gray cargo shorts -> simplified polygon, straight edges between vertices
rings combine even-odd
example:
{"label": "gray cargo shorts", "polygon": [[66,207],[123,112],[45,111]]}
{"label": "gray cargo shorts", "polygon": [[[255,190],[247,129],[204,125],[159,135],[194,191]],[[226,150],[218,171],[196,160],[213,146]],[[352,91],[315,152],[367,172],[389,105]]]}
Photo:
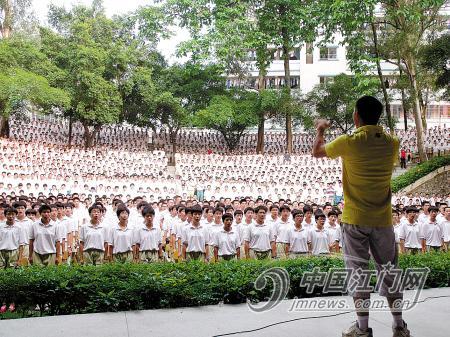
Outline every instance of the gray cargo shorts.
{"label": "gray cargo shorts", "polygon": [[[345,268],[352,270],[352,282],[348,282],[347,292],[351,296],[361,298],[366,298],[370,296],[370,292],[364,289],[364,285],[367,278],[365,275],[354,271],[358,270],[367,271],[370,257],[371,255],[374,259],[377,271],[377,286],[380,296],[398,298],[403,295],[399,286],[392,287],[394,282],[400,282],[398,277],[393,273],[385,272],[380,280],[380,271],[383,270],[383,266],[390,264],[393,268],[398,269],[398,249],[395,240],[394,230],[392,226],[384,227],[375,227],[359,225],[352,225],[344,223],[341,225]],[[359,287],[354,287],[356,283]]]}

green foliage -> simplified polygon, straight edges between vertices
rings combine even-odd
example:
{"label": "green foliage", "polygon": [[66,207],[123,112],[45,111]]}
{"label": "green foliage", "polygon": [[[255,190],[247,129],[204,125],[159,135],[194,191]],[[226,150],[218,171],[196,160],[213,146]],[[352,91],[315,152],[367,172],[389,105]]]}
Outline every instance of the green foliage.
{"label": "green foliage", "polygon": [[402,189],[412,184],[419,179],[423,177],[441,167],[445,166],[450,165],[450,156],[448,155],[446,156],[433,158],[410,169],[408,171],[392,180],[391,185],[393,193],[396,193]]}
{"label": "green foliage", "polygon": [[332,122],[331,129],[338,130],[342,133],[348,133],[353,126],[353,113],[356,102],[364,94],[373,95],[377,92],[378,84],[365,78],[360,81],[357,78],[343,74],[339,74],[330,82],[316,86],[311,92],[306,95],[304,102],[306,109],[306,113],[301,116],[304,125],[308,128],[312,128],[314,118],[323,118]]}
{"label": "green foliage", "polygon": [[15,38],[5,39],[0,40],[0,116],[7,118],[12,114],[22,109],[33,108],[46,112],[50,111],[52,107],[63,107],[68,105],[68,97],[66,93],[59,89],[52,87],[52,84],[59,74],[56,67],[54,67],[44,54],[40,52],[33,42],[19,37]]}
{"label": "green foliage", "polygon": [[207,108],[199,111],[194,117],[194,122],[196,126],[206,128],[217,130],[222,134],[230,150],[232,150],[237,146],[242,135],[247,128],[256,125],[258,121],[257,115],[258,97],[256,93],[250,92],[233,91],[228,95],[224,95],[214,96]]}
{"label": "green foliage", "polygon": [[436,87],[445,90],[444,98],[450,99],[450,71],[447,65],[450,58],[450,34],[446,34],[436,39],[430,44],[423,47],[420,54],[420,63],[422,67],[433,73],[436,78],[435,83]]}
{"label": "green foliage", "polygon": [[[290,287],[287,298],[311,296],[305,293],[305,287],[300,287],[300,281],[304,273],[317,267],[322,271],[327,271],[331,268],[344,268],[344,262],[339,256],[330,258],[314,258],[268,261],[234,261],[211,264],[196,262],[175,264],[159,263],[149,265],[139,264],[109,264],[97,267],[91,266],[63,266],[42,268],[36,267],[0,270],[0,301],[6,303],[15,303],[17,310],[25,316],[33,315],[37,304],[42,310],[41,314],[54,315],[111,311],[153,309],[217,304],[221,302],[228,303],[242,303],[248,300],[255,302],[267,300],[271,291],[271,284],[265,289],[258,291],[254,289],[254,282],[264,270],[274,267],[284,267],[290,276]],[[401,268],[416,267],[429,267],[430,271],[425,287],[450,287],[450,253],[431,253],[413,256],[401,255],[399,262]],[[314,296],[322,296],[320,287],[315,290]]]}

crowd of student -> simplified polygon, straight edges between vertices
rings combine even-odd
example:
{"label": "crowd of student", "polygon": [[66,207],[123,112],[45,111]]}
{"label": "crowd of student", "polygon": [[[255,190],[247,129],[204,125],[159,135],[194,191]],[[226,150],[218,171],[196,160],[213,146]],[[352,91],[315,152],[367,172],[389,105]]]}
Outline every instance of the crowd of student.
{"label": "crowd of student", "polygon": [[[0,202],[0,268],[7,268],[30,264],[47,265],[66,263],[80,263],[97,265],[107,262],[124,262],[147,263],[162,261],[202,260],[208,262],[236,259],[297,258],[311,255],[326,256],[339,253],[342,247],[340,226],[343,203],[339,202],[335,207],[331,204],[299,203],[281,199],[275,202],[269,200],[246,198],[238,199],[222,198],[216,201],[182,200],[179,195],[173,199],[163,199],[156,202],[147,202],[141,196],[124,203],[119,198],[109,202],[104,198],[93,201],[81,200],[77,193],[69,196],[61,195],[31,199],[25,196],[13,197],[9,196]],[[405,206],[401,204],[395,205],[392,222],[400,252],[412,254],[448,249],[450,238],[450,208],[447,201],[436,202],[424,201],[419,205]]]}

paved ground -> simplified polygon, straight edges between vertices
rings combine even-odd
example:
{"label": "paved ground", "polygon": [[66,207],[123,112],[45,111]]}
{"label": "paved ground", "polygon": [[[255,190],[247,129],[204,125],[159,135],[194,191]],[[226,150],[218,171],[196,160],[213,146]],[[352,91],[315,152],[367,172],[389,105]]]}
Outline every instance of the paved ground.
{"label": "paved ground", "polygon": [[[162,336],[195,337],[224,335],[243,336],[285,336],[322,337],[341,336],[341,330],[349,325],[354,318],[354,314],[345,311],[327,312],[289,312],[294,300],[286,300],[268,312],[256,313],[249,310],[246,304],[238,305],[224,305],[189,308],[112,313],[35,318],[0,321],[0,337],[124,337]],[[450,288],[424,290],[415,309],[403,315],[415,337],[450,337]],[[376,312],[371,314],[370,325],[374,330],[374,336],[378,337],[391,336],[391,318],[388,312]],[[263,327],[280,322],[285,322],[269,327]],[[339,299],[336,297],[328,297],[325,299]],[[446,295],[448,298],[435,298]],[[253,329],[257,331],[242,333]],[[338,316],[325,317],[333,314]],[[380,298],[373,295],[373,299]]]}

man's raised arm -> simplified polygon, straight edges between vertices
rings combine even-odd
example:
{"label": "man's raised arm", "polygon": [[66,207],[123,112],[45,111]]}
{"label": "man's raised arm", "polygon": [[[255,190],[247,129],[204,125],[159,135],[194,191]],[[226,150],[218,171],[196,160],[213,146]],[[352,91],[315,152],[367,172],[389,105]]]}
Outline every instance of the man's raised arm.
{"label": "man's raised arm", "polygon": [[326,157],[327,155],[325,149],[325,142],[324,133],[326,129],[330,127],[330,122],[326,120],[322,119],[320,119],[315,122],[316,132],[316,134],[313,145],[312,154],[313,157],[318,158]]}

